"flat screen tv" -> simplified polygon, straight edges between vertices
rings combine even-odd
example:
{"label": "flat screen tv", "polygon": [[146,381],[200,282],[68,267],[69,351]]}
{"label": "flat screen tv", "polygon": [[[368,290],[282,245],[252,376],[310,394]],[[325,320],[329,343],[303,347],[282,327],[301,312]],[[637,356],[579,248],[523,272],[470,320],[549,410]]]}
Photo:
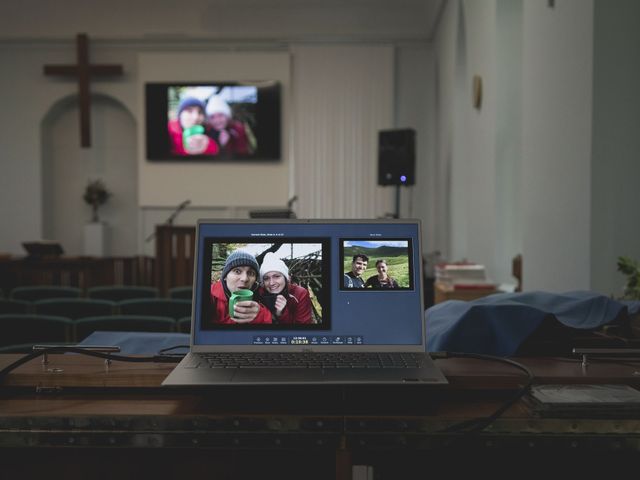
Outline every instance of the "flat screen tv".
{"label": "flat screen tv", "polygon": [[146,141],[146,152],[148,161],[206,161],[233,160],[274,161],[281,159],[281,86],[277,81],[258,82],[195,82],[147,83],[145,87]]}

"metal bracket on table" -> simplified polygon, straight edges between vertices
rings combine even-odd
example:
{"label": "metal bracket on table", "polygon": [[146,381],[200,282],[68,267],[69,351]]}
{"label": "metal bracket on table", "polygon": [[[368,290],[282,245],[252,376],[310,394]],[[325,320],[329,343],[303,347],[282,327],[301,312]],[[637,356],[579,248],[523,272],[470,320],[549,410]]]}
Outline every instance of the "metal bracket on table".
{"label": "metal bracket on table", "polygon": [[588,365],[588,355],[594,356],[621,357],[627,357],[640,356],[640,349],[624,348],[575,348],[571,351],[575,354],[583,356],[581,366],[585,369]]}
{"label": "metal bracket on table", "polygon": [[[58,348],[63,349],[66,347],[73,347],[82,350],[106,353],[116,353],[120,352],[120,346],[80,345],[34,345],[32,348],[33,351],[38,351],[47,350],[53,348]],[[42,361],[43,369],[45,369],[49,363],[48,352],[45,351],[42,355]],[[111,362],[110,359],[105,359],[105,369],[108,373]],[[64,370],[60,368],[53,369],[49,369],[54,373],[60,373]]]}

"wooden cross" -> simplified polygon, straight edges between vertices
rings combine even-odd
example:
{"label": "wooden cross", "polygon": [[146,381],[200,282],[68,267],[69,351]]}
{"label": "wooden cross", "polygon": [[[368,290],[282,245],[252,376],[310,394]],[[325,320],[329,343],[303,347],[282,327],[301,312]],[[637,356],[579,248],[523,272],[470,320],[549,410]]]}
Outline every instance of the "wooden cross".
{"label": "wooden cross", "polygon": [[91,140],[90,127],[90,99],[89,82],[91,76],[122,75],[123,69],[121,65],[110,64],[92,65],[89,63],[88,48],[88,36],[85,34],[78,34],[76,39],[77,47],[77,65],[44,65],[44,75],[55,75],[74,76],[78,78],[78,91],[80,110],[80,129],[81,147],[90,147]]}

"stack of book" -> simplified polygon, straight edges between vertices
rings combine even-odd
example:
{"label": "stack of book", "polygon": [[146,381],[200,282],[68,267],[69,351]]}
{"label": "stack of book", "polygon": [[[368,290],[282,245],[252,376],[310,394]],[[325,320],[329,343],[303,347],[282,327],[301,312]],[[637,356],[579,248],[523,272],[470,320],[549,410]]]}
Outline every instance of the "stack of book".
{"label": "stack of book", "polygon": [[444,263],[438,264],[435,268],[435,281],[444,287],[455,290],[460,289],[483,289],[492,290],[496,288],[496,284],[487,279],[485,266],[480,264],[468,262],[458,262],[454,263]]}

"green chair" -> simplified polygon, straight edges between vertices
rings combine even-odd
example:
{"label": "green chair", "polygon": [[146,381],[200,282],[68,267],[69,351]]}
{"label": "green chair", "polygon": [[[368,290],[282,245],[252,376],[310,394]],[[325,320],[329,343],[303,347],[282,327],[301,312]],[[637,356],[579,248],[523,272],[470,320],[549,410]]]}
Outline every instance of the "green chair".
{"label": "green chair", "polygon": [[34,309],[35,313],[45,315],[54,315],[63,316],[75,320],[82,317],[109,315],[116,313],[116,302],[106,300],[88,299],[84,298],[74,299],[69,298],[67,299],[64,298],[60,299],[55,299],[41,300],[34,303]]}
{"label": "green chair", "polygon": [[87,292],[87,297],[93,299],[99,299],[113,301],[115,302],[132,299],[149,298],[155,298],[159,297],[159,290],[154,287],[129,285],[109,285],[109,286],[90,287]]}
{"label": "green chair", "polygon": [[49,343],[65,343],[69,342],[71,338],[73,321],[68,318],[56,316],[33,314],[2,314],[0,317],[0,346],[28,344]]}
{"label": "green chair", "polygon": [[74,326],[75,337],[76,341],[81,341],[95,331],[122,331],[145,332],[175,332],[176,322],[173,318],[162,316],[136,315],[112,315],[108,316],[98,316],[82,318],[75,321]]}
{"label": "green chair", "polygon": [[0,299],[0,314],[12,314],[19,313],[24,314],[29,313],[31,307],[31,303],[26,301],[18,300],[4,299]]}
{"label": "green chair", "polygon": [[191,316],[187,316],[189,317],[183,317],[177,320],[177,331],[181,333],[190,333],[191,327]]}
{"label": "green chair", "polygon": [[192,300],[192,296],[193,290],[192,286],[182,286],[170,288],[168,291],[169,298],[177,299],[181,299]]}
{"label": "green chair", "polygon": [[62,286],[49,285],[45,286],[30,286],[16,287],[10,291],[10,299],[34,302],[39,300],[57,298],[80,298],[82,292],[80,288]]}
{"label": "green chair", "polygon": [[125,315],[140,315],[167,316],[172,318],[177,321],[178,319],[191,315],[191,300],[176,299],[158,298],[156,299],[138,299],[122,301],[118,303],[119,313]]}

